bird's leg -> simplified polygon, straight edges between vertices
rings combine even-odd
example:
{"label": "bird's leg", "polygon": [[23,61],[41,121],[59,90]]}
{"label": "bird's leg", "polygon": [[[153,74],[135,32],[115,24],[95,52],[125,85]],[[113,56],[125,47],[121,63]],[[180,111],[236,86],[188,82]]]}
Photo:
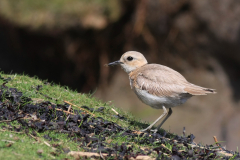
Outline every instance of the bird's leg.
{"label": "bird's leg", "polygon": [[[139,131],[143,132],[146,131],[150,129],[161,119],[167,114],[167,111],[165,107],[163,106],[162,105],[163,111],[164,111],[162,115],[149,126],[145,129]],[[166,120],[166,119],[167,118],[163,119]],[[162,124],[162,123],[161,122],[161,124]]]}
{"label": "bird's leg", "polygon": [[172,113],[172,109],[170,107],[167,115],[161,123],[162,124],[158,124],[160,125],[156,128],[158,129],[152,130],[150,131],[153,131],[155,134],[164,123],[171,115]]}

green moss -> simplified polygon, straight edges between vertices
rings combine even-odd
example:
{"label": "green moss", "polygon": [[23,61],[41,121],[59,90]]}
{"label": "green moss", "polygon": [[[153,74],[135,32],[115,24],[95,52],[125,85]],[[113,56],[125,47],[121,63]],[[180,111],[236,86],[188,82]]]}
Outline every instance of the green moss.
{"label": "green moss", "polygon": [[[12,80],[5,85],[10,88],[16,88],[24,94],[22,95],[29,97],[33,99],[32,103],[36,103],[42,101],[49,101],[55,104],[63,104],[65,100],[70,102],[80,107],[84,105],[92,108],[105,107],[104,113],[95,112],[95,117],[102,117],[107,120],[117,123],[123,127],[133,129],[139,129],[143,124],[136,121],[132,115],[125,112],[113,106],[107,102],[105,103],[93,98],[91,94],[82,94],[72,90],[67,87],[54,84],[39,80],[37,77],[30,77],[26,75],[9,75],[0,73],[1,77],[7,78],[11,77]],[[8,123],[4,122],[0,122],[0,157],[4,157],[4,159],[52,159],[73,158],[64,153],[59,153],[51,146],[49,147],[45,142],[49,143],[50,145],[55,144],[59,144],[63,147],[68,148],[72,151],[80,151],[82,150],[77,143],[73,142],[68,136],[67,134],[62,134],[55,131],[48,131],[41,133],[37,133],[36,139],[31,136],[32,130],[29,130],[29,134],[19,133],[12,131],[2,129],[2,126],[9,126],[9,125],[18,127],[20,124],[16,121]],[[114,136],[112,143],[115,142],[120,144],[128,141],[126,137],[118,136]],[[114,117],[115,114],[112,110],[112,108],[116,110],[119,114],[124,116],[127,120],[121,120]],[[59,139],[59,142],[49,141],[42,137],[47,134],[53,138]],[[43,85],[42,89],[38,92],[36,90],[36,85]],[[42,154],[37,154],[38,150],[43,150]],[[4,80],[0,79],[0,84],[4,84]],[[54,157],[54,153],[59,154]],[[137,150],[138,145],[134,146]],[[48,97],[54,98],[50,100]],[[71,106],[75,109],[77,107]],[[132,124],[132,122],[136,122],[137,123]],[[111,140],[111,137],[107,138]],[[11,142],[11,146],[7,146],[10,144]]]}

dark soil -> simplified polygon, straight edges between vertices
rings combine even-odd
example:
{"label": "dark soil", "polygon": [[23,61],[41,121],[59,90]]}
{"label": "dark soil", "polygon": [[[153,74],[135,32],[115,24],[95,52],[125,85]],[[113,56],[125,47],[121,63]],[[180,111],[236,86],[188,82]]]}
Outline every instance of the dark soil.
{"label": "dark soil", "polygon": [[[186,159],[190,158],[195,159],[215,159],[213,158],[229,159],[230,157],[225,156],[219,157],[217,154],[220,148],[227,153],[235,154],[235,158],[240,158],[239,153],[227,151],[221,146],[217,149],[212,149],[213,145],[207,146],[196,145],[193,141],[195,135],[183,136],[173,135],[164,131],[160,133],[148,133],[138,132],[124,128],[115,123],[106,120],[100,117],[95,117],[79,109],[74,109],[71,115],[63,111],[68,111],[69,104],[65,103],[56,105],[47,101],[35,104],[33,103],[31,98],[23,96],[23,93],[14,88],[8,88],[6,85],[11,78],[4,79],[1,77],[5,82],[0,87],[0,123],[4,122],[8,123],[8,126],[11,126],[11,122],[16,121],[20,124],[20,128],[15,126],[9,127],[3,125],[2,128],[18,132],[23,132],[37,136],[36,132],[44,132],[48,130],[53,130],[53,131],[68,135],[69,139],[79,144],[82,149],[87,152],[107,153],[110,159],[128,159],[132,157],[135,158],[140,155],[151,155],[155,152],[158,156],[157,159]],[[111,143],[107,137],[116,138],[117,136],[126,137],[127,141],[121,144]],[[55,146],[59,152],[67,153],[71,151],[57,144]],[[36,86],[32,89],[36,90],[36,94],[42,94],[41,91],[42,86]],[[50,141],[60,141],[57,139],[53,138],[46,134],[44,138]],[[105,107],[100,107],[93,112],[104,112]],[[150,147],[142,147],[137,149],[132,144],[141,145],[146,145]],[[94,109],[87,106],[82,106],[90,112],[94,110]],[[116,118],[127,119],[122,116],[116,116]],[[170,150],[166,145],[171,145],[172,149]],[[56,156],[59,154],[54,152],[53,155]],[[52,98],[46,95],[45,95],[45,97]]]}

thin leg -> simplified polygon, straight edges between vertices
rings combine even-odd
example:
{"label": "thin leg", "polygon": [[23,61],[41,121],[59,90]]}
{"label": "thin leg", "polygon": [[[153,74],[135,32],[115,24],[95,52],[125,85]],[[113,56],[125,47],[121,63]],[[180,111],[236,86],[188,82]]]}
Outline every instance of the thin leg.
{"label": "thin leg", "polygon": [[[146,131],[150,129],[161,119],[167,114],[167,111],[165,107],[164,106],[162,107],[164,112],[163,113],[162,115],[149,126],[145,129],[141,130],[141,132],[142,132]],[[166,119],[165,117],[164,121]],[[162,124],[162,123],[161,122],[161,124]]]}
{"label": "thin leg", "polygon": [[163,121],[162,120],[161,124],[158,124],[160,125],[156,128],[158,129],[153,130],[155,134],[164,123],[171,115],[172,113],[172,109],[170,107],[167,115]]}

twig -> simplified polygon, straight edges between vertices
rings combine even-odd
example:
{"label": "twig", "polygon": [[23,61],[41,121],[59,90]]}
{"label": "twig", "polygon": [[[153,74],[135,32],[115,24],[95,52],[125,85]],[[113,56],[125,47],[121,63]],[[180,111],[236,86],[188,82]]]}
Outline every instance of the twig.
{"label": "twig", "polygon": [[69,119],[70,115],[69,114],[65,121],[67,121]]}
{"label": "twig", "polygon": [[0,129],[0,131],[5,132],[6,131],[10,132],[23,134],[25,132],[17,132],[8,130],[4,130]]}
{"label": "twig", "polygon": [[2,141],[11,143],[15,143],[15,141],[6,140],[2,140]]}
{"label": "twig", "polygon": [[43,141],[47,146],[51,147],[51,145],[45,141]]}
{"label": "twig", "polygon": [[52,159],[56,159],[56,157],[52,156],[53,155],[48,154]]}
{"label": "twig", "polygon": [[[100,158],[106,157],[107,159],[108,154],[106,153],[101,153],[101,155],[97,153],[89,152],[72,151],[71,151],[67,154],[74,157],[75,158],[83,157],[87,156],[85,157],[89,158],[93,156],[97,157],[98,158],[102,157]],[[147,159],[152,160],[154,159],[149,156],[142,156],[140,155],[138,156],[134,159],[139,160]],[[113,154],[110,155],[113,156]]]}
{"label": "twig", "polygon": [[71,104],[68,109],[68,112],[70,112],[71,108]]}
{"label": "twig", "polygon": [[9,122],[19,119],[26,118],[24,117],[17,117],[17,118],[10,120],[4,120],[0,121],[0,123],[5,122]]}
{"label": "twig", "polygon": [[30,134],[29,135],[37,141],[39,142],[39,139],[36,137]]}
{"label": "twig", "polygon": [[62,109],[55,108],[57,109],[56,110],[65,112],[65,113],[74,115],[76,114],[66,111],[65,111]]}
{"label": "twig", "polygon": [[219,144],[217,139],[216,136],[213,136],[215,142],[217,146],[218,146],[220,150],[223,150]]}
{"label": "twig", "polygon": [[117,114],[118,115],[120,114],[114,109],[112,107],[111,110]]}
{"label": "twig", "polygon": [[133,130],[133,133],[140,135],[142,132],[143,134],[143,132],[135,130]]}
{"label": "twig", "polygon": [[85,146],[87,147],[93,142],[91,141]]}
{"label": "twig", "polygon": [[66,103],[76,107],[88,113],[88,114],[92,114],[90,115],[95,116],[94,114],[88,111],[87,110],[80,107],[71,103],[67,101],[63,101]]}
{"label": "twig", "polygon": [[105,159],[102,154],[100,149],[100,157],[104,160],[105,160]]}
{"label": "twig", "polygon": [[[67,154],[74,157],[75,158],[83,157],[87,156],[85,157],[90,158],[92,156],[100,157],[101,156],[97,153],[89,152],[81,152],[75,151],[71,151]],[[103,153],[103,156],[107,156],[106,152],[104,155]]]}

